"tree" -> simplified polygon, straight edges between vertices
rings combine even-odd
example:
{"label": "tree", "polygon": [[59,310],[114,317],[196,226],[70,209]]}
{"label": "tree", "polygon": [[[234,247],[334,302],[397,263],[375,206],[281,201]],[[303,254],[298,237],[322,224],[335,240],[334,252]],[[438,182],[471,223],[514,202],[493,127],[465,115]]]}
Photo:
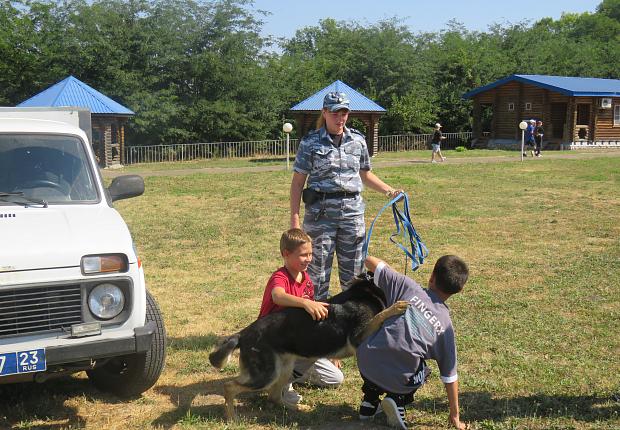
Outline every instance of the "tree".
{"label": "tree", "polygon": [[461,99],[464,92],[514,73],[618,78],[620,74],[620,0],[602,0],[595,13],[565,14],[559,19],[545,18],[533,23],[495,24],[484,32],[471,32],[455,20],[439,32],[413,34],[397,17],[364,26],[354,21],[321,20],[317,25],[299,29],[292,38],[280,40],[281,51],[268,51],[272,38],[260,36],[262,13],[251,10],[251,0],[7,0],[0,2],[0,104],[16,104],[71,74],[137,112],[127,126],[127,141],[136,144],[151,144],[280,138],[282,121],[289,116],[288,108],[339,78],[388,110],[380,123],[380,133],[428,132],[438,120],[450,131],[470,129],[472,103]]}

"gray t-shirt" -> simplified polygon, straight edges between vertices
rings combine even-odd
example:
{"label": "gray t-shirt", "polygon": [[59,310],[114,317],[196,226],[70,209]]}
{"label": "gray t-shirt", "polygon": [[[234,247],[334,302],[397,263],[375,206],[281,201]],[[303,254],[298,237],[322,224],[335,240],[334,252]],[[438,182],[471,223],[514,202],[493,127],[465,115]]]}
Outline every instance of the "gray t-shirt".
{"label": "gray t-shirt", "polygon": [[385,292],[388,307],[401,299],[411,302],[404,315],[389,318],[378,331],[363,342],[357,349],[357,361],[360,372],[369,380],[389,392],[403,394],[411,392],[419,383],[414,377],[422,359],[433,359],[437,361],[442,382],[449,383],[457,380],[457,359],[454,332],[447,305],[431,290],[423,288],[412,279],[393,270],[381,262],[375,270],[374,283]]}

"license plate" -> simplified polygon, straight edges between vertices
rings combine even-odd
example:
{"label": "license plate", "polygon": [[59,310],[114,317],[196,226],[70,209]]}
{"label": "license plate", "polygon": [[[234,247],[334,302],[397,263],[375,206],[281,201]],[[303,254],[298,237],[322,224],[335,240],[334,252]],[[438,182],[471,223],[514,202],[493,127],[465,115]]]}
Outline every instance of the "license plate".
{"label": "license plate", "polygon": [[41,349],[30,350],[7,353],[0,353],[0,376],[24,373],[37,372],[46,370],[46,362],[45,349],[41,348]]}

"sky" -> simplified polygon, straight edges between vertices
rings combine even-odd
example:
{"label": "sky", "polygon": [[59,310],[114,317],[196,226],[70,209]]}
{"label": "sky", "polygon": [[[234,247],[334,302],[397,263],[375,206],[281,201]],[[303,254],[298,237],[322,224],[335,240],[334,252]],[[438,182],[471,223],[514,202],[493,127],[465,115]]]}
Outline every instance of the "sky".
{"label": "sky", "polygon": [[516,24],[526,20],[537,21],[545,17],[559,19],[563,12],[572,13],[594,12],[602,0],[521,0],[517,1],[497,0],[320,0],[254,0],[254,10],[266,10],[272,14],[261,18],[264,22],[262,35],[291,38],[297,29],[318,25],[319,21],[326,18],[333,18],[339,21],[354,21],[361,25],[368,24],[372,25],[379,21],[396,17],[402,20],[402,24],[407,26],[411,32],[435,32],[446,28],[446,24],[453,19],[463,24],[466,29],[472,31],[486,31],[493,23],[504,24],[510,23]]}

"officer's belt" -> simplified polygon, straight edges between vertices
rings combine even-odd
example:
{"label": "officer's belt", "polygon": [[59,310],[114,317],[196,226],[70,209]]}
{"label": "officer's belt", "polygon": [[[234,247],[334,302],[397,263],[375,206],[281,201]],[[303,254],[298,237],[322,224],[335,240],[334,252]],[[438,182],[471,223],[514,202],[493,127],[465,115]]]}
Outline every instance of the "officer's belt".
{"label": "officer's belt", "polygon": [[357,197],[359,194],[359,192],[341,191],[337,191],[339,192],[317,192],[321,198],[338,198]]}

